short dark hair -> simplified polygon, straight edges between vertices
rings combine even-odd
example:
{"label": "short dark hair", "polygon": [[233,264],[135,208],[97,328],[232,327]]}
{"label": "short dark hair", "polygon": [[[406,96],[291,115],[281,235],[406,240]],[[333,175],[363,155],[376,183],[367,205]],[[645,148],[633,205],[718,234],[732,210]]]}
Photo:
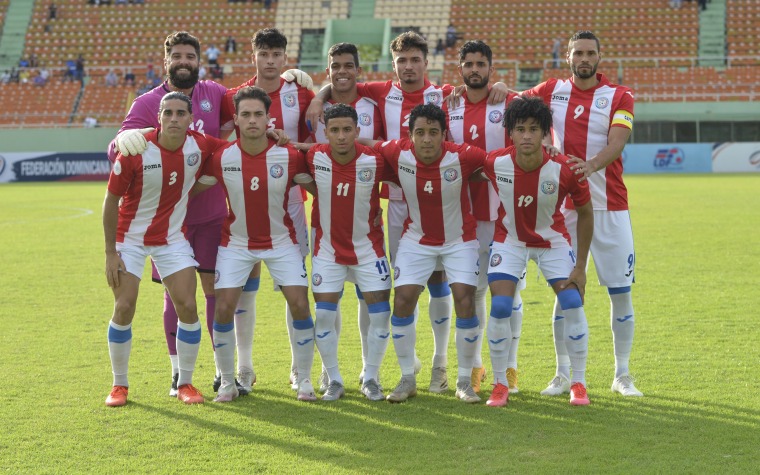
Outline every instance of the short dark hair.
{"label": "short dark hair", "polygon": [[328,54],[328,58],[331,58],[337,55],[344,54],[350,54],[353,56],[355,65],[358,69],[359,65],[360,67],[358,50],[355,44],[343,42],[335,44],[329,49]]}
{"label": "short dark hair", "polygon": [[544,135],[548,134],[552,126],[552,115],[551,110],[540,97],[517,97],[509,103],[504,113],[503,125],[511,135],[518,123],[524,122],[531,118],[535,119],[538,123]]}
{"label": "short dark hair", "polygon": [[595,40],[597,47],[597,52],[600,52],[601,47],[600,46],[600,42],[597,36],[592,32],[588,30],[580,30],[573,34],[570,39],[568,43],[568,51],[570,51],[571,46],[573,42],[582,39],[586,39]]}
{"label": "short dark hair", "polygon": [[459,59],[460,63],[464,61],[466,55],[470,53],[480,53],[487,58],[489,65],[492,64],[492,51],[490,47],[484,42],[479,40],[473,41],[468,41],[464,43],[461,47],[459,51]]}
{"label": "short dark hair", "polygon": [[255,99],[259,100],[264,104],[266,113],[267,112],[268,114],[272,101],[271,99],[264,89],[254,86],[246,86],[238,90],[233,97],[236,114],[239,108],[239,103],[244,100],[251,99]]}
{"label": "short dark hair", "polygon": [[428,48],[427,41],[419,34],[413,31],[408,31],[397,36],[390,44],[390,49],[392,53],[398,53],[413,49],[419,49],[423,54],[423,56],[426,60],[428,53]]}
{"label": "short dark hair", "polygon": [[160,102],[159,111],[159,115],[164,109],[164,103],[169,100],[180,100],[186,103],[187,105],[188,112],[192,114],[192,99],[182,92],[174,91],[175,92],[170,92],[164,95]]}
{"label": "short dark hair", "polygon": [[346,117],[352,119],[355,125],[358,124],[358,115],[356,110],[352,106],[341,103],[337,103],[328,108],[324,113],[324,122],[326,127],[330,119],[335,118],[341,118]]}
{"label": "short dark hair", "polygon": [[288,41],[286,36],[279,30],[275,28],[265,28],[257,31],[252,35],[251,43],[254,51],[264,48],[279,48],[286,49]]}
{"label": "short dark hair", "polygon": [[419,105],[413,108],[410,114],[409,121],[409,130],[413,132],[415,123],[418,118],[424,118],[433,121],[437,121],[441,124],[441,129],[444,133],[447,129],[446,124],[446,115],[441,108],[433,104],[427,104],[423,105]]}
{"label": "short dark hair", "polygon": [[197,38],[185,31],[178,31],[167,36],[164,43],[165,51],[165,57],[168,57],[172,48],[177,45],[189,45],[193,46],[200,62],[200,43]]}

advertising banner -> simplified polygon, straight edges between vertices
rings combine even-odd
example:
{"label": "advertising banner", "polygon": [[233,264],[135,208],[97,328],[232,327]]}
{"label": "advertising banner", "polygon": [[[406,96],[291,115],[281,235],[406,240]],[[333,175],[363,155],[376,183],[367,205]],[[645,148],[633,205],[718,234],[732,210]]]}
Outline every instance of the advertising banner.
{"label": "advertising banner", "polygon": [[760,172],[760,142],[743,142],[741,143],[717,143],[714,147],[712,157],[713,164],[712,165],[713,172],[720,173],[733,173]]}
{"label": "advertising banner", "polygon": [[107,180],[111,169],[111,165],[105,152],[71,153],[41,152],[26,152],[24,153],[6,153],[0,154],[0,182],[79,181]]}
{"label": "advertising banner", "polygon": [[679,143],[677,144],[627,144],[623,153],[624,172],[634,174],[693,173],[712,173],[712,155],[713,143],[700,144],[694,143]]}

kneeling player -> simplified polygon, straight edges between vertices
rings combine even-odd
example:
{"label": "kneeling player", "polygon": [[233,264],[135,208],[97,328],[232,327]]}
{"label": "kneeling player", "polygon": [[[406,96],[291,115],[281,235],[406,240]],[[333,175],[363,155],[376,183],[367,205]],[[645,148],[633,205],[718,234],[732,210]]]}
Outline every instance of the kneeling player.
{"label": "kneeling player", "polygon": [[[492,298],[491,317],[488,324],[487,335],[495,380],[494,389],[487,403],[491,406],[505,406],[508,400],[507,362],[512,336],[510,323],[516,286],[529,258],[533,259],[555,292],[565,317],[566,341],[572,368],[570,405],[589,405],[585,387],[585,370],[588,347],[588,328],[583,306],[586,260],[593,232],[593,213],[587,182],[579,182],[567,163],[568,157],[561,155],[552,157],[543,150],[541,140],[550,130],[552,123],[551,110],[538,98],[511,101],[506,110],[504,123],[515,146],[489,153],[483,172],[497,189],[502,205],[489,261],[488,277]],[[560,207],[569,194],[578,212],[578,258],[573,251]]]}

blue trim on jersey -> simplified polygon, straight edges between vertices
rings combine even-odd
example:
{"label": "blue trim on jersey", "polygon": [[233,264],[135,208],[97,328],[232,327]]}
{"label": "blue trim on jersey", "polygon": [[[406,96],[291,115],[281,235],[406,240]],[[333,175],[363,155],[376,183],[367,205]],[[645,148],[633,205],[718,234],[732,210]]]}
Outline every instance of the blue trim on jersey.
{"label": "blue trim on jersey", "polygon": [[504,273],[489,273],[487,277],[488,277],[488,282],[489,284],[493,282],[504,280],[508,280],[517,283],[519,280],[519,278],[510,274]]}
{"label": "blue trim on jersey", "polygon": [[574,288],[568,288],[557,293],[557,298],[563,311],[564,310],[579,308],[583,306],[581,296],[578,290]]}
{"label": "blue trim on jersey", "polygon": [[491,317],[499,319],[507,318],[511,317],[514,298],[509,296],[493,296],[491,303]]}
{"label": "blue trim on jersey", "polygon": [[456,328],[463,329],[470,329],[475,328],[479,326],[479,320],[477,316],[474,316],[470,318],[464,318],[456,317]]}
{"label": "blue trim on jersey", "polygon": [[547,279],[547,283],[551,286],[552,286],[556,283],[562,281],[567,280],[567,277],[561,277],[563,278]]}
{"label": "blue trim on jersey", "polygon": [[358,286],[355,286],[356,295],[358,299],[363,300],[364,300],[363,294]]}
{"label": "blue trim on jersey", "polygon": [[631,287],[629,286],[625,286],[627,287],[622,287],[608,288],[608,294],[610,295],[614,295],[626,293],[631,292]]}
{"label": "blue trim on jersey", "polygon": [[324,302],[316,302],[315,305],[316,310],[318,310],[337,311],[338,307],[338,303]]}
{"label": "blue trim on jersey", "polygon": [[213,324],[213,330],[219,332],[223,333],[228,332],[234,330],[234,321],[226,324],[219,323],[215,321]]}
{"label": "blue trim on jersey", "polygon": [[451,295],[451,291],[448,283],[449,282],[445,281],[439,284],[428,284],[428,289],[432,298],[438,298],[445,297]]}
{"label": "blue trim on jersey", "polygon": [[196,330],[187,330],[180,327],[177,330],[177,340],[190,344],[196,344],[200,343],[202,333],[200,327]]}
{"label": "blue trim on jersey", "polygon": [[249,278],[243,288],[244,293],[245,292],[257,291],[259,290],[260,282],[260,278],[256,277],[258,278]]}
{"label": "blue trim on jersey", "polygon": [[108,341],[116,343],[124,343],[132,339],[132,331],[131,326],[126,330],[119,330],[109,325],[108,332]]}
{"label": "blue trim on jersey", "polygon": [[407,326],[413,323],[414,319],[412,315],[411,315],[407,317],[399,317],[395,315],[394,314],[391,318],[391,322],[392,326]]}
{"label": "blue trim on jersey", "polygon": [[293,327],[294,329],[303,330],[307,330],[314,327],[313,318],[312,320],[311,314],[307,319],[301,320],[293,320]]}
{"label": "blue trim on jersey", "polygon": [[377,313],[390,312],[391,308],[388,301],[379,302],[372,304],[368,304],[368,313]]}

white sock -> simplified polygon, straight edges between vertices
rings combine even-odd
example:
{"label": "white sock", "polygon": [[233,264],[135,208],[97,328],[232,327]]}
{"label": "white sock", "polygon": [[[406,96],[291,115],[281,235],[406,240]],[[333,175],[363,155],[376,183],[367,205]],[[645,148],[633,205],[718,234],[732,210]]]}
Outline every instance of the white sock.
{"label": "white sock", "polygon": [[379,374],[379,368],[386,352],[390,335],[389,326],[391,309],[389,302],[380,302],[367,306],[369,325],[367,340],[367,352],[366,363],[364,367],[364,380],[367,381],[371,379],[378,381]]}
{"label": "white sock", "polygon": [[249,278],[240,296],[234,318],[234,329],[238,358],[238,370],[245,368],[253,371],[253,360],[252,356],[256,318],[256,299],[259,287],[260,278]]}
{"label": "white sock", "polygon": [[179,372],[178,363],[178,358],[176,354],[174,355],[169,355],[172,369],[172,377]]}
{"label": "white sock", "polygon": [[470,318],[456,318],[456,327],[455,338],[457,353],[458,368],[457,370],[458,378],[465,378],[469,381],[471,376],[477,340],[480,339],[480,334],[479,321],[477,315]]}
{"label": "white sock", "polygon": [[290,344],[291,354],[291,369],[297,368],[296,359],[296,337],[294,331],[293,323],[294,321],[289,307],[286,301],[286,327],[288,332],[288,336]]}
{"label": "white sock", "polygon": [[193,374],[198,354],[202,332],[200,321],[190,324],[179,321],[178,326],[176,341],[179,368],[178,387],[183,385],[192,383]]}
{"label": "white sock", "polygon": [[447,367],[447,355],[450,333],[452,314],[452,302],[448,282],[441,283],[443,284],[428,285],[430,293],[429,304],[429,316],[432,328],[434,340],[434,344],[433,367]]}
{"label": "white sock", "polygon": [[523,317],[523,303],[518,289],[514,295],[512,314],[510,318],[511,334],[512,341],[510,346],[508,359],[507,360],[507,367],[510,368],[517,369],[518,367],[517,357],[521,332]]}
{"label": "white sock", "polygon": [[497,318],[492,314],[488,322],[487,334],[489,351],[495,382],[507,385],[506,376],[506,372],[508,365],[508,360],[509,350],[511,343],[511,333],[510,318]]}
{"label": "white sock", "polygon": [[588,326],[583,306],[576,308],[563,310],[565,317],[566,348],[567,348],[572,370],[572,376],[571,383],[580,382],[585,385],[585,374],[588,351]]}
{"label": "white sock", "polygon": [[615,378],[619,377],[625,374],[629,373],[629,362],[634,336],[634,311],[632,303],[632,295],[630,291],[619,293],[614,293],[609,295],[611,303],[611,325],[615,358]]}
{"label": "white sock", "polygon": [[414,318],[411,316],[405,318],[401,318],[394,315],[391,318],[391,330],[394,346],[401,371],[402,376],[414,376],[415,349],[416,339],[416,329],[414,323]]}
{"label": "white sock", "polygon": [[311,379],[311,375],[314,355],[314,345],[315,331],[313,319],[310,315],[306,320],[293,320],[291,327],[293,331],[294,344],[292,346],[292,350],[298,375],[298,383],[306,379]]}
{"label": "white sock", "polygon": [[357,286],[358,310],[357,308],[358,316],[358,326],[359,330],[362,354],[362,367],[366,373],[366,369],[368,354],[368,335],[371,323],[367,304],[365,300],[360,296],[360,292]]}
{"label": "white sock", "polygon": [[565,326],[565,317],[557,299],[555,297],[555,301],[553,315],[553,333],[557,367],[556,372],[557,375],[562,375],[569,379],[570,377],[570,360],[568,356],[568,352],[565,346],[565,334],[564,330]]}
{"label": "white sock", "polygon": [[236,331],[236,323],[232,322],[225,324],[214,322],[213,330],[214,334],[215,356],[222,380],[226,383],[233,382],[235,378],[235,361],[234,363],[235,353]]}
{"label": "white sock", "polygon": [[482,353],[482,348],[487,322],[486,315],[488,315],[487,310],[486,299],[488,291],[488,287],[476,290],[475,297],[475,307],[476,315],[484,316],[483,318],[479,318],[480,337],[475,345],[477,345],[473,365],[474,368],[483,368]]}
{"label": "white sock", "polygon": [[323,364],[327,371],[330,381],[336,380],[342,384],[343,383],[338,366],[338,335],[335,327],[339,305],[327,302],[317,302],[315,314],[315,327],[316,345],[321,357]]}
{"label": "white sock", "polygon": [[113,386],[123,386],[128,387],[128,367],[131,350],[132,336],[131,323],[127,325],[121,325],[115,324],[112,319],[109,323],[108,334],[108,344],[113,376]]}

